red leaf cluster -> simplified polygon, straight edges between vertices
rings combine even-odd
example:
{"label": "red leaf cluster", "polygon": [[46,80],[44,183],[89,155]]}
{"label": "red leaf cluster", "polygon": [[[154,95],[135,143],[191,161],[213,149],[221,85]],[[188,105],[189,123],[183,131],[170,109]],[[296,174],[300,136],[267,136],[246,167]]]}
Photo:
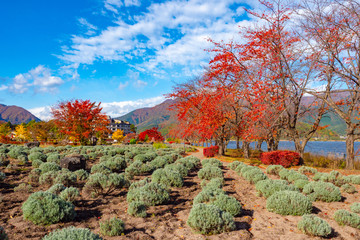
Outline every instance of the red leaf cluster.
{"label": "red leaf cluster", "polygon": [[209,146],[211,147],[207,147],[203,149],[203,155],[206,157],[213,157],[217,154],[219,153],[219,146]]}
{"label": "red leaf cluster", "polygon": [[282,166],[287,168],[287,167],[299,165],[300,161],[300,154],[292,151],[282,151],[277,151],[267,152],[261,153],[260,158],[261,162],[267,165],[282,165]]}
{"label": "red leaf cluster", "polygon": [[151,129],[149,129],[144,131],[139,134],[138,138],[140,141],[144,141],[146,140],[146,136],[148,136],[148,140],[153,141],[153,140],[157,142],[162,141],[164,141],[164,138],[158,130],[159,129],[155,127]]}

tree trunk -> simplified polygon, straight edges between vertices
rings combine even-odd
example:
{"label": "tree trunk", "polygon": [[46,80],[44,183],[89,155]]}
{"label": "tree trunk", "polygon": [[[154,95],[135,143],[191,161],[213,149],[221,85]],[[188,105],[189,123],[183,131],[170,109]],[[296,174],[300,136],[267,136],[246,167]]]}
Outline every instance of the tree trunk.
{"label": "tree trunk", "polygon": [[355,137],[352,129],[348,129],[347,133],[346,144],[346,169],[354,169],[354,143]]}
{"label": "tree trunk", "polygon": [[249,158],[249,147],[250,143],[245,141],[243,141],[242,148],[244,154],[244,158]]}
{"label": "tree trunk", "polygon": [[240,139],[237,135],[236,140],[236,148],[239,149],[240,149]]}
{"label": "tree trunk", "polygon": [[265,141],[263,140],[258,140],[256,145],[256,149],[257,151],[261,151],[261,147],[263,142]]}
{"label": "tree trunk", "polygon": [[304,153],[304,149],[306,144],[302,144],[300,140],[301,139],[294,139],[295,147],[296,152],[299,153],[300,157],[303,158]]}

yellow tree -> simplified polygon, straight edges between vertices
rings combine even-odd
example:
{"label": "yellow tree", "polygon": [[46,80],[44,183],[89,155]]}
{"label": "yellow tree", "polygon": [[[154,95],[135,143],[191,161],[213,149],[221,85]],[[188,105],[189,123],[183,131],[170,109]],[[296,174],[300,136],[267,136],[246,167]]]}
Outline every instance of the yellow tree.
{"label": "yellow tree", "polygon": [[112,138],[112,139],[116,140],[118,142],[122,142],[124,140],[125,136],[123,135],[123,131],[120,129],[118,129],[113,133]]}
{"label": "yellow tree", "polygon": [[16,138],[17,138],[22,141],[28,140],[29,138],[29,133],[26,127],[22,124],[21,124],[17,126],[16,126],[15,130]]}

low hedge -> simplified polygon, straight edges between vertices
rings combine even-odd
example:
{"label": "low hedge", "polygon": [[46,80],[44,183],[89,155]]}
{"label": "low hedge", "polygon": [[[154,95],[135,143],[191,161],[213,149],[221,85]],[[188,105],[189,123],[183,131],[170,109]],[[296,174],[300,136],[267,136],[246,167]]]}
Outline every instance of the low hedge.
{"label": "low hedge", "polygon": [[274,165],[280,165],[286,168],[290,167],[291,166],[295,166],[300,164],[300,156],[297,152],[280,150],[279,151],[265,152],[261,153],[260,158],[261,162],[264,164],[269,165],[273,164]]}

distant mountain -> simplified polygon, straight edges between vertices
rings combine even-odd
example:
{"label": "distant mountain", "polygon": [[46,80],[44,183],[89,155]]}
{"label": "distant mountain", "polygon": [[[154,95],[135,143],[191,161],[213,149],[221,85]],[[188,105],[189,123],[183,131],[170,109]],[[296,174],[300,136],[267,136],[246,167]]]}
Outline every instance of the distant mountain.
{"label": "distant mountain", "polygon": [[170,105],[172,105],[176,100],[167,99],[162,103],[153,107],[142,108],[133,111],[123,116],[114,119],[127,121],[133,124],[137,127],[137,132],[141,132],[147,129],[154,127],[159,127],[159,130],[165,135],[167,134],[170,126],[176,122],[175,116],[175,112],[169,110]]}
{"label": "distant mountain", "polygon": [[[133,124],[137,127],[138,131],[136,132],[140,132],[153,127],[159,127],[159,129],[165,136],[168,132],[170,127],[176,124],[176,114],[174,111],[170,111],[169,107],[176,101],[168,99],[162,103],[153,107],[143,108],[135,110],[123,116],[114,119],[127,121]],[[340,136],[346,136],[346,127],[345,123],[338,115],[333,112],[328,112],[321,121],[321,126],[329,125],[327,128],[328,131],[322,131],[322,133],[326,134],[331,131]],[[311,96],[305,96],[301,104],[306,106],[312,103],[315,98]],[[305,124],[308,122],[313,122],[312,118],[308,116],[308,117],[301,120]]]}
{"label": "distant mountain", "polygon": [[27,123],[31,121],[31,120],[40,121],[42,121],[41,120],[23,108],[16,106],[8,106],[1,104],[0,105],[0,121],[4,122],[8,122],[9,120],[12,124],[16,124]]}

